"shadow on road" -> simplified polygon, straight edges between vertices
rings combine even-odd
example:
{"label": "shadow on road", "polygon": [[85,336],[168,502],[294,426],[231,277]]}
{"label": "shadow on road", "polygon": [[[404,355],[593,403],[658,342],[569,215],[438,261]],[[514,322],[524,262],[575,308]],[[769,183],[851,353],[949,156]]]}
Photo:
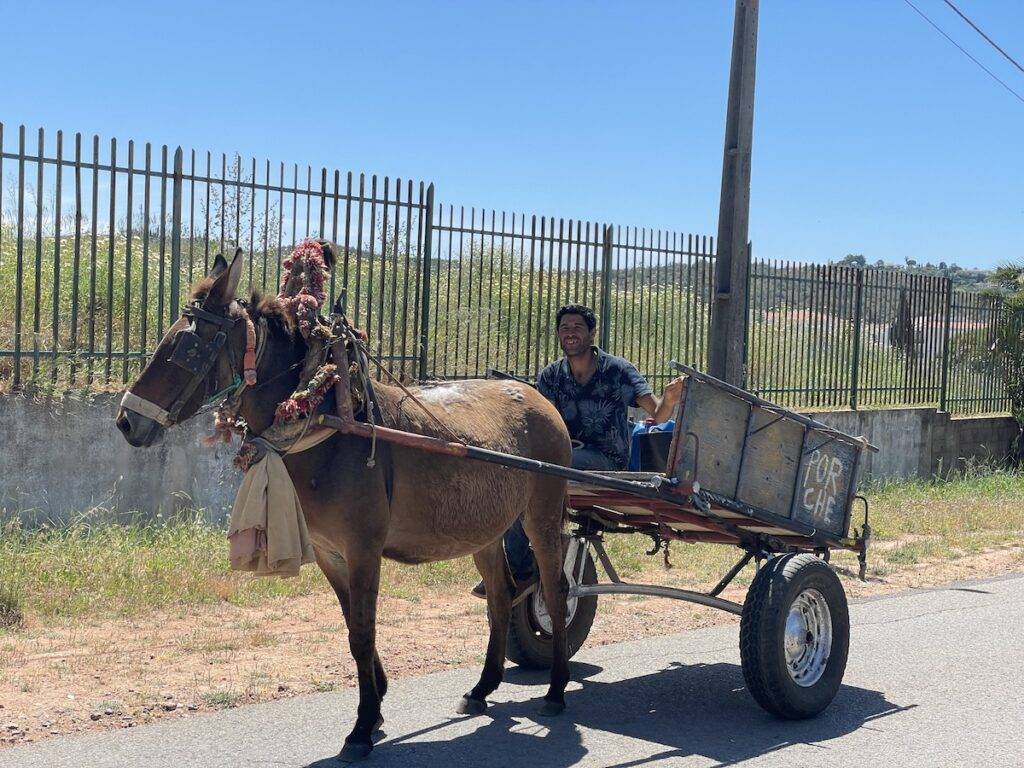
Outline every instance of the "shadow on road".
{"label": "shadow on road", "polygon": [[[560,718],[543,718],[538,715],[539,700],[495,704],[474,721],[480,724],[472,733],[444,733],[454,724],[467,720],[457,716],[418,732],[386,738],[379,743],[370,762],[373,766],[444,767],[463,765],[527,765],[534,768],[574,766],[589,752],[582,742],[580,727],[602,733],[588,734],[588,743],[602,742],[610,745],[601,763],[608,768],[631,768],[667,759],[697,755],[725,766],[796,744],[812,744],[827,749],[827,742],[864,726],[871,721],[909,709],[887,701],[881,692],[844,685],[828,710],[812,720],[786,722],[766,714],[747,693],[739,666],[725,663],[684,665],[676,663],[654,674],[608,683],[590,679],[603,670],[593,665],[573,663],[572,676],[583,688],[567,693],[568,710]],[[542,694],[548,673],[511,669],[504,685],[535,685]],[[643,751],[647,757],[619,762],[613,744],[622,744],[629,739],[631,752]],[[334,757],[312,763],[306,768],[334,768],[340,764]]]}

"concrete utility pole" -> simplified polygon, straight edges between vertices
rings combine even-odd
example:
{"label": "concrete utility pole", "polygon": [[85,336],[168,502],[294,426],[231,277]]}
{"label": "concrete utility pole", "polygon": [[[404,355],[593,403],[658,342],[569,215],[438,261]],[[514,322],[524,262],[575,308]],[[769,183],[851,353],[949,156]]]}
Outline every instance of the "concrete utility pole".
{"label": "concrete utility pole", "polygon": [[736,386],[745,386],[746,313],[749,260],[748,236],[754,94],[759,0],[736,0],[731,66],[726,124],[715,277],[716,292],[709,338],[709,373]]}

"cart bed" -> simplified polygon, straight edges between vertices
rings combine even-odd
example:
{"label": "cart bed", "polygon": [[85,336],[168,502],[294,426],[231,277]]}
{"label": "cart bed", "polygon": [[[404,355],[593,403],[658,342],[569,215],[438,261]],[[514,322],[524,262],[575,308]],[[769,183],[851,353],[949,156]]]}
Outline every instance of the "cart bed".
{"label": "cart bed", "polygon": [[595,472],[591,483],[570,481],[568,491],[569,505],[577,517],[587,516],[606,527],[622,527],[653,532],[666,527],[676,534],[670,537],[685,540],[724,543],[740,543],[743,537],[722,529],[721,522],[753,534],[763,534],[777,538],[799,549],[814,549],[826,543],[831,546],[850,546],[840,537],[832,537],[801,528],[797,530],[768,519],[758,520],[753,511],[742,511],[726,506],[727,500],[715,500],[707,493],[698,491],[697,495],[708,504],[711,515],[706,514],[696,503],[679,496],[660,499],[653,499],[617,490],[610,490],[602,482],[603,478],[625,479],[643,483],[656,493],[658,488],[652,483],[656,478],[667,479],[663,473]]}
{"label": "cart bed", "polygon": [[[685,375],[686,381],[665,472],[587,472],[593,480],[569,482],[569,506],[578,517],[588,517],[605,526],[659,533],[663,538],[747,544],[751,539],[769,537],[792,549],[815,549],[826,547],[861,549],[863,542],[848,537],[863,449],[877,450],[862,438],[849,436],[795,412],[777,406],[688,367],[675,364]],[[636,491],[623,490],[619,481],[634,482]]]}

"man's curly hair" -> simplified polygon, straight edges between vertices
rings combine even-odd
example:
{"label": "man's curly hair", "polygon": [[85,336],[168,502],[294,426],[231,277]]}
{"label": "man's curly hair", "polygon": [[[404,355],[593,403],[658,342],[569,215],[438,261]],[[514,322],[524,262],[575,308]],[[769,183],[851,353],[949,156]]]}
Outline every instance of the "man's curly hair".
{"label": "man's curly hair", "polygon": [[588,328],[588,330],[593,331],[597,322],[596,317],[592,309],[582,304],[567,304],[558,309],[556,316],[556,329],[559,327],[561,319],[568,314],[574,314],[582,317]]}

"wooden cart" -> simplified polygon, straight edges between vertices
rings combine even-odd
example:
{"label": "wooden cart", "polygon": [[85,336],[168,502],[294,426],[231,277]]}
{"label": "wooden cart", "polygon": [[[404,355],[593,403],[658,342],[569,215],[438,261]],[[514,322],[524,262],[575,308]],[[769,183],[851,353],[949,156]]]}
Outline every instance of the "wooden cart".
{"label": "wooden cart", "polygon": [[[662,472],[553,472],[569,478],[568,504],[573,525],[564,568],[569,584],[568,630],[571,654],[587,639],[600,595],[637,594],[679,599],[741,615],[740,645],[742,669],[750,693],[768,711],[787,718],[809,717],[825,709],[839,689],[845,669],[849,638],[848,607],[842,585],[828,563],[832,549],[858,552],[862,579],[870,533],[866,500],[855,495],[864,450],[878,450],[862,438],[846,435],[808,417],[783,408],[684,365],[671,364],[686,377],[667,464]],[[645,534],[653,539],[652,555],[672,541],[729,544],[744,551],[738,562],[707,592],[622,582],[603,546],[605,536],[618,533]],[[508,655],[511,660],[530,667],[550,664],[550,620],[540,590],[533,591],[515,606]],[[720,597],[724,588],[753,560],[758,568],[743,605]],[[863,502],[863,520],[851,533],[851,520],[857,499]],[[608,581],[598,581],[595,560],[600,563]]]}
{"label": "wooden cart", "polygon": [[[740,646],[744,677],[754,698],[771,713],[790,718],[811,717],[829,704],[840,686],[845,669],[849,638],[848,608],[842,585],[828,564],[831,550],[844,549],[858,553],[863,578],[870,532],[867,501],[855,494],[864,450],[878,450],[859,437],[853,437],[683,365],[671,363],[686,378],[667,464],[661,472],[631,473],[588,472],[434,437],[409,433],[327,414],[317,417],[317,423],[345,432],[435,452],[568,479],[568,505],[573,526],[566,549],[564,571],[569,584],[567,626],[571,653],[575,653],[587,638],[601,594],[640,594],[684,600],[741,615]],[[728,544],[743,550],[741,559],[707,592],[622,582],[603,547],[604,536],[621,533],[648,535],[654,542],[653,554],[672,541]],[[520,665],[548,667],[551,660],[551,622],[540,590],[534,588],[514,604],[507,656]],[[724,588],[753,560],[758,568],[743,605],[720,597]],[[850,531],[855,500],[863,501],[863,523]],[[598,582],[596,562],[600,562],[608,581]],[[491,376],[514,378],[493,370]]]}

